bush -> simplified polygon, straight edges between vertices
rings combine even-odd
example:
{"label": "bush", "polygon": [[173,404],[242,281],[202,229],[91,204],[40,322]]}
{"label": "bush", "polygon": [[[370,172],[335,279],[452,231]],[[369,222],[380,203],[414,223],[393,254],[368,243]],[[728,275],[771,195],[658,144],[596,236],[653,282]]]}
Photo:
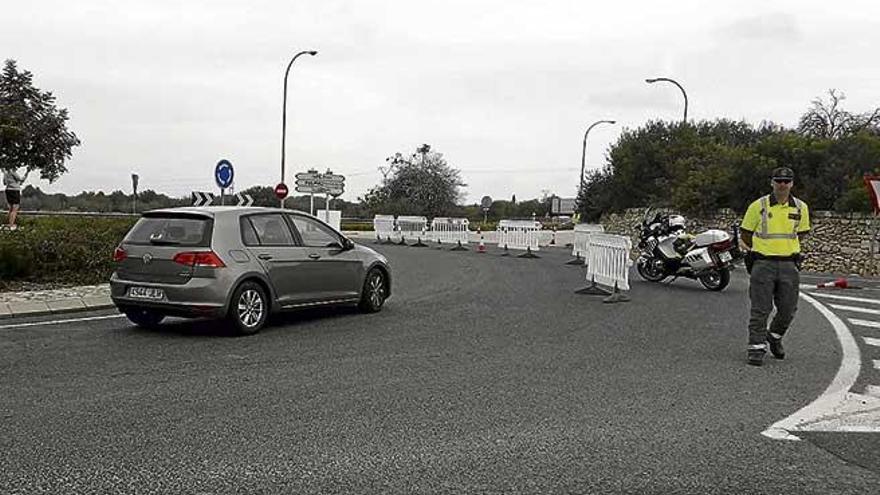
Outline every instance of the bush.
{"label": "bush", "polygon": [[48,282],[78,284],[92,284],[106,282],[113,270],[112,253],[137,218],[39,217],[23,217],[20,222],[20,230],[0,233],[0,289],[4,282],[15,281]]}

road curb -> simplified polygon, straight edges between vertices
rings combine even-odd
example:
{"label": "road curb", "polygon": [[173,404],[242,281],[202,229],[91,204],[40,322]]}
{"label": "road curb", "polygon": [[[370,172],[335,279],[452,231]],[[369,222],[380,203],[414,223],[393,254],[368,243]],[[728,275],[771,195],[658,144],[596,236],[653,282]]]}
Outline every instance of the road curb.
{"label": "road curb", "polygon": [[58,299],[47,301],[31,301],[0,303],[0,320],[7,320],[17,318],[34,316],[55,315],[114,308],[115,306],[109,296],[91,296],[87,297],[77,297]]}

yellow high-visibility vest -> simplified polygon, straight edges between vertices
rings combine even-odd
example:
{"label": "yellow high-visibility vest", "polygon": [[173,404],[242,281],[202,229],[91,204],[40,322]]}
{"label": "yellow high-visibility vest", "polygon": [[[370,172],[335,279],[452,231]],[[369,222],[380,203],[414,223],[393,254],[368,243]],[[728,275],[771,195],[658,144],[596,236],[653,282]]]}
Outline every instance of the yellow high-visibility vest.
{"label": "yellow high-visibility vest", "polygon": [[753,232],[752,243],[752,251],[767,256],[790,256],[801,252],[798,234],[809,232],[810,228],[809,210],[807,204],[791,195],[787,204],[779,204],[772,195],[766,195],[751,203],[742,221],[741,228]]}

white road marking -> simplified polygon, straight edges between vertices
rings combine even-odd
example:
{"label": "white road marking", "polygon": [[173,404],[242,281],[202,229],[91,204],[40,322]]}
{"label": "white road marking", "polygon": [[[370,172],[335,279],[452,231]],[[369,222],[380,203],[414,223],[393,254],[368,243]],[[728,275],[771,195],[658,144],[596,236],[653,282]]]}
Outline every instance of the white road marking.
{"label": "white road marking", "polygon": [[863,303],[876,304],[880,305],[880,300],[876,299],[863,298],[848,296],[844,296],[815,291],[817,292],[810,292],[810,296],[817,296],[823,298],[846,301],[853,302],[859,302]]}
{"label": "white road marking", "polygon": [[830,307],[836,309],[846,311],[862,313],[867,314],[880,315],[880,310],[852,306],[833,304],[829,304]]}
{"label": "white road marking", "polygon": [[848,319],[849,322],[854,325],[859,326],[873,328],[880,328],[880,322],[870,321],[871,320],[852,319]]}
{"label": "white road marking", "polygon": [[876,338],[867,337],[863,337],[863,339],[867,345],[876,346],[880,347],[880,339]]}
{"label": "white road marking", "polygon": [[122,314],[115,315],[111,315],[91,317],[76,318],[63,320],[55,320],[40,322],[23,323],[19,324],[4,325],[0,326],[0,330],[7,329],[21,328],[46,325],[52,325],[76,322],[122,318],[126,316]]}
{"label": "white road marking", "polygon": [[873,360],[873,367],[876,369],[880,369],[880,360]]}
{"label": "white road marking", "polygon": [[[831,383],[819,397],[809,404],[788,417],[778,421],[761,433],[766,436],[774,439],[791,440],[801,440],[792,431],[812,429],[811,424],[834,418],[845,412],[841,406],[849,406],[851,397],[857,394],[850,394],[849,390],[853,387],[859,375],[861,364],[861,355],[855,339],[844,322],[821,303],[806,294],[801,293],[800,297],[813,306],[827,319],[834,329],[842,349],[842,354],[841,366]],[[823,431],[846,431],[837,425],[833,424]],[[879,425],[872,431],[880,431]]]}

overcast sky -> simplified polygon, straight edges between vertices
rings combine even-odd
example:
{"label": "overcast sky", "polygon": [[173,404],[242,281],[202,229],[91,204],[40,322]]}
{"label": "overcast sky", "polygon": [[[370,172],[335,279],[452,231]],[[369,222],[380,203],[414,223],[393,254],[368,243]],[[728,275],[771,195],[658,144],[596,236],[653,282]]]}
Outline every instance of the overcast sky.
{"label": "overcast sky", "polygon": [[277,1],[5,1],[0,18],[0,54],[34,73],[36,86],[53,92],[70,114],[69,126],[82,141],[68,165],[69,173],[53,184],[38,182],[43,190],[75,193],[85,190],[130,190],[130,173],[140,174],[141,187],[175,195],[213,188],[213,166],[223,157],[235,165],[237,189],[279,182],[283,75],[289,59],[300,50],[318,50],[317,57],[300,56],[291,71],[288,93],[287,177],[311,167],[346,175],[345,199],[352,201],[382,179],[378,169],[393,152],[410,153],[426,142],[462,172],[468,200],[539,197],[545,190],[568,198],[576,193],[584,129],[595,120],[615,119],[618,125],[594,127],[587,143],[587,168],[602,167],[608,147],[624,128],[636,128],[650,119],[681,119],[683,96],[673,84],[645,84],[647,77],[671,77],[688,91],[690,120],[724,117],[756,123],[766,119],[792,127],[814,98],[835,87],[846,94],[845,108],[859,113],[880,105],[880,1],[750,1],[724,2],[672,1],[371,1],[299,0]]}

